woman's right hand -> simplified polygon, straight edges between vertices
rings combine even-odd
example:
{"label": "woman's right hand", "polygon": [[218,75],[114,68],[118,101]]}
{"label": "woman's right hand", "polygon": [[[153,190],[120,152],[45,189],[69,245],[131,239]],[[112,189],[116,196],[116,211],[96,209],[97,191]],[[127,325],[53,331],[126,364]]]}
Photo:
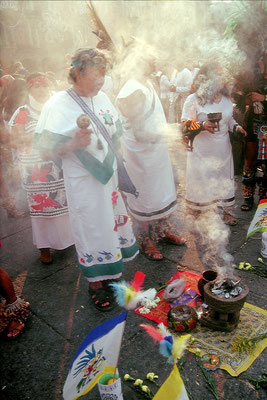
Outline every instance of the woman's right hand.
{"label": "woman's right hand", "polygon": [[208,131],[213,134],[214,132],[214,128],[217,126],[212,122],[207,120],[207,122],[206,120],[203,124],[203,129]]}
{"label": "woman's right hand", "polygon": [[84,148],[91,144],[91,134],[94,132],[90,129],[81,129],[77,131],[75,137],[74,137],[72,142],[74,150],[75,149]]}

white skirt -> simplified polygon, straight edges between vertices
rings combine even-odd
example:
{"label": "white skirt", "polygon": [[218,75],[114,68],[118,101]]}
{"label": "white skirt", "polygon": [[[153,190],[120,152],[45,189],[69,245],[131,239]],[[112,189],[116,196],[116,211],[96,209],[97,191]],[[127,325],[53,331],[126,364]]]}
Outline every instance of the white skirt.
{"label": "white skirt", "polygon": [[213,207],[217,205],[223,207],[232,206],[235,202],[234,173],[233,159],[230,141],[228,136],[215,137],[205,132],[203,132],[196,137],[193,143],[193,152],[188,152],[187,157],[186,186],[186,202],[188,207],[197,210],[205,210]]}
{"label": "white skirt", "polygon": [[171,214],[177,207],[177,199],[173,173],[172,166],[167,145],[163,143],[153,145],[139,146],[133,141],[125,140],[123,150],[123,155],[126,162],[126,167],[129,174],[139,193],[137,200],[133,195],[126,194],[127,198],[127,202],[131,215],[136,219],[142,221],[150,221],[162,218]]}
{"label": "white skirt", "polygon": [[50,218],[52,217],[38,217],[31,218],[32,224],[33,243],[38,248],[50,248],[58,250],[64,249],[74,244],[70,222],[68,213],[61,216]]}

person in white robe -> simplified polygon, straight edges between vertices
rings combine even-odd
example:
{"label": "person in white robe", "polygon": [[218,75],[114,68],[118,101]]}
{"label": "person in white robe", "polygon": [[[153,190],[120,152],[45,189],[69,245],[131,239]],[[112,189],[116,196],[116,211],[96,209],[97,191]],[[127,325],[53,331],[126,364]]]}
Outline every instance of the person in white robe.
{"label": "person in white robe", "polygon": [[155,71],[154,57],[145,51],[138,61],[139,71],[136,72],[137,79],[129,79],[121,89],[117,97],[118,106],[124,118],[124,133],[122,143],[123,154],[129,174],[139,193],[138,199],[126,194],[128,208],[133,220],[135,230],[138,236],[140,248],[149,259],[156,260],[162,260],[163,256],[153,241],[158,240],[164,240],[173,244],[185,244],[185,239],[170,231],[169,217],[177,209],[177,199],[172,167],[167,144],[163,137],[166,129],[166,120],[162,105],[158,96],[149,79],[150,75]]}
{"label": "person in white robe", "polygon": [[[71,89],[59,92],[50,98],[43,108],[36,131],[42,136],[39,144],[45,154],[53,154],[61,158],[63,170],[71,224],[80,268],[83,274],[89,282],[89,293],[95,307],[102,311],[109,311],[114,306],[114,299],[109,285],[112,280],[120,279],[124,266],[124,262],[132,260],[139,252],[118,184],[117,161],[114,146],[119,145],[119,140],[122,133],[122,127],[116,110],[105,93],[100,90],[104,82],[107,61],[103,53],[96,49],[80,49],[73,55],[69,78],[73,85]],[[77,118],[81,117],[88,122],[83,127]],[[108,141],[103,135],[103,129],[109,137]]]}
{"label": "person in white robe", "polygon": [[[201,211],[206,211],[212,208],[220,207],[223,211],[223,219],[226,224],[230,225],[234,225],[238,222],[234,217],[232,207],[235,201],[234,172],[232,150],[230,141],[229,132],[239,132],[246,136],[245,130],[237,124],[233,117],[233,104],[229,97],[222,70],[216,63],[213,63],[202,66],[195,81],[194,93],[187,98],[184,105],[182,116],[182,120],[185,126],[184,133],[191,143],[188,147],[186,175],[186,204],[190,210]],[[213,121],[215,116],[218,121]]]}
{"label": "person in white robe", "polygon": [[170,83],[169,104],[170,102],[169,117],[169,122],[171,123],[180,122],[181,116],[182,111],[185,100],[189,94],[193,80],[192,74],[188,68],[183,68],[179,73],[177,69],[174,69],[171,75]]}
{"label": "person in white robe", "polygon": [[44,74],[37,72],[29,75],[27,79],[28,93],[28,102],[15,111],[9,122],[11,141],[19,164],[23,188],[26,190],[32,226],[33,244],[39,249],[41,262],[45,264],[49,264],[53,261],[50,249],[61,250],[69,247],[74,243],[71,230],[62,169],[51,160],[42,161],[39,151],[35,148],[34,143],[36,139],[34,135],[39,116],[44,104],[50,95],[49,86],[49,82]]}

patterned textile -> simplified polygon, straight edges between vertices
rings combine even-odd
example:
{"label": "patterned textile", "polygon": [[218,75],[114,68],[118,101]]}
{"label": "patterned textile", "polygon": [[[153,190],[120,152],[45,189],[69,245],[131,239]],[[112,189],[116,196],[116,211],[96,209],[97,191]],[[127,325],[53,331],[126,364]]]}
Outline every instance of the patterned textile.
{"label": "patterned textile", "polygon": [[[247,303],[246,302],[240,313],[240,321],[237,328],[231,332],[225,332],[215,331],[198,324],[191,334],[195,341],[188,350],[194,353],[199,349],[202,355],[214,353],[219,356],[221,363],[220,368],[225,370],[233,376],[237,376],[248,368],[267,346],[267,339],[260,341],[251,355],[245,352],[241,353],[233,351],[232,346],[235,341],[240,338],[244,338],[248,339],[267,332],[267,311]],[[158,292],[160,300],[156,308],[150,310],[150,314],[143,314],[139,311],[141,307],[135,310],[136,313],[145,317],[158,323],[163,322],[167,327],[167,316],[171,306],[169,302],[162,300],[163,289]],[[168,284],[175,279],[181,278],[186,280],[186,285],[185,290],[192,289],[199,293],[197,287],[197,283],[201,276],[196,274],[185,271],[181,272],[179,270],[171,279]],[[188,305],[195,307],[196,305],[195,301],[191,301]]]}
{"label": "patterned textile", "polygon": [[266,144],[267,132],[267,125],[264,121],[264,123],[258,124],[257,125],[256,131],[259,142],[258,151],[258,160],[266,160],[267,158],[267,148]]}
{"label": "patterned textile", "polygon": [[255,233],[258,232],[262,232],[267,231],[267,199],[262,199],[259,203],[258,207],[256,211],[248,229],[247,235],[247,239]]}
{"label": "patterned textile", "polygon": [[[171,307],[171,303],[164,300],[162,296],[163,296],[164,288],[157,293],[157,295],[160,299],[160,302],[158,303],[156,308],[150,310],[149,314],[142,314],[140,311],[141,306],[135,310],[136,313],[145,317],[157,323],[164,323],[165,326],[168,326],[167,319],[168,313]],[[171,283],[174,279],[184,279],[186,282],[185,291],[189,289],[193,290],[199,294],[197,284],[201,276],[197,274],[186,271],[178,271],[170,280],[167,285]],[[193,300],[186,303],[185,304],[195,308],[196,306],[196,302],[197,301]],[[198,298],[197,305],[201,305],[201,302]]]}
{"label": "patterned textile", "polygon": [[38,151],[32,150],[30,154],[22,153],[19,155],[21,168],[22,182],[24,187],[27,192],[28,203],[31,217],[54,217],[64,215],[68,213],[68,209],[62,170],[52,161],[44,161],[41,159]]}
{"label": "patterned textile", "polygon": [[34,140],[35,129],[39,118],[39,114],[31,109],[29,106],[25,105],[17,109],[11,118],[9,125],[12,126],[19,124],[23,125],[25,138],[31,139],[31,143],[27,142],[27,144],[18,149],[17,154],[23,186],[27,193],[28,203],[31,217],[55,217],[68,214],[68,210],[64,184],[62,169],[51,160],[47,161],[42,160],[39,152],[34,147],[34,141],[38,141],[36,136]]}
{"label": "patterned textile", "polygon": [[231,376],[237,376],[248,369],[253,362],[261,353],[267,345],[267,338],[259,342],[252,354],[242,353],[233,351],[232,346],[235,341],[240,338],[244,338],[248,339],[267,332],[267,311],[247,303],[246,302],[240,314],[240,321],[237,328],[231,332],[224,332],[214,331],[199,325],[198,324],[192,335],[195,341],[192,347],[187,349],[194,353],[199,349],[201,351],[201,355],[214,353],[219,356],[221,363],[220,368],[226,370]]}

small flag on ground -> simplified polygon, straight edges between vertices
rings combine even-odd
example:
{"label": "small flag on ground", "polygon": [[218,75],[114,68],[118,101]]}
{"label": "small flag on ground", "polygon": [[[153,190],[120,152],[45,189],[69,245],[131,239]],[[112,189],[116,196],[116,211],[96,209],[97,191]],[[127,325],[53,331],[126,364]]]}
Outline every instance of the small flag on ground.
{"label": "small flag on ground", "polygon": [[172,372],[160,388],[154,397],[153,400],[189,400],[184,384],[179,372],[176,364],[174,364]]}
{"label": "small flag on ground", "polygon": [[127,311],[107,321],[90,332],[78,350],[71,365],[63,390],[63,396],[64,400],[74,400],[84,395],[91,390],[105,373],[114,373],[117,365],[120,351],[122,338],[126,320]]}
{"label": "small flag on ground", "polygon": [[259,232],[267,231],[267,199],[262,199],[259,203],[258,207],[256,211],[247,233],[247,239],[254,234],[254,233]]}

